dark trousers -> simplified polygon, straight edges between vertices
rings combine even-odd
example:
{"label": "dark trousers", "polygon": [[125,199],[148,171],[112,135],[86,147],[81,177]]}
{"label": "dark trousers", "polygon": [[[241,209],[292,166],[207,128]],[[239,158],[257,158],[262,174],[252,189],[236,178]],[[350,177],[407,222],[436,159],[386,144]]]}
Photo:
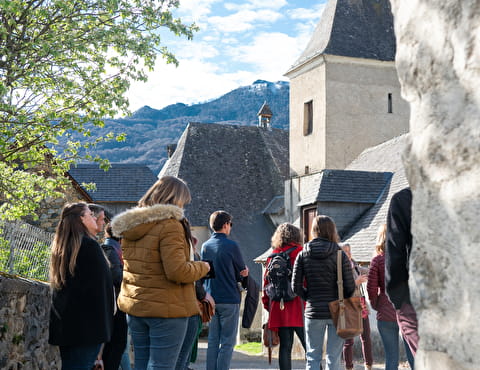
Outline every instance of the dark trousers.
{"label": "dark trousers", "polygon": [[[368,317],[363,319],[363,332],[360,336],[362,344],[362,349],[365,362],[365,365],[372,366],[373,362],[372,348],[370,332],[370,326]],[[350,339],[346,339],[344,343],[343,352],[344,359],[345,363],[345,367],[348,369],[353,368],[353,352],[354,338]]]}
{"label": "dark trousers", "polygon": [[102,344],[92,344],[94,345],[74,346],[60,346],[60,352],[62,364],[62,370],[88,370],[92,369]]}
{"label": "dark trousers", "polygon": [[279,364],[280,370],[291,370],[291,353],[293,345],[294,337],[294,332],[296,333],[304,349],[306,348],[305,340],[304,327],[280,327],[278,332],[279,336],[280,343],[279,352]]}
{"label": "dark trousers", "polygon": [[126,314],[123,312],[117,309],[113,322],[113,330],[112,334],[111,341],[105,344],[102,357],[104,365],[104,370],[118,370],[121,360],[123,354],[125,350],[127,341],[127,332],[128,328],[126,320]]}
{"label": "dark trousers", "polygon": [[407,303],[403,303],[400,309],[396,309],[397,320],[400,330],[404,339],[407,343],[414,357],[416,353],[419,339],[418,332],[418,322],[415,310],[412,305]]}

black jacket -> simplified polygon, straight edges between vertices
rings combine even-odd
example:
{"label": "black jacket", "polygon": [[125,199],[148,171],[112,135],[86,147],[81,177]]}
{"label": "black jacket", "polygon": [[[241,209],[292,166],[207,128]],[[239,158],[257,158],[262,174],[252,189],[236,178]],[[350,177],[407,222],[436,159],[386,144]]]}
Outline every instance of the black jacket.
{"label": "black jacket", "polygon": [[385,275],[386,293],[396,309],[400,309],[403,303],[410,303],[410,295],[408,283],[409,275],[409,259],[412,246],[411,221],[411,212],[412,194],[410,188],[406,188],[394,194],[391,200],[387,217],[387,233],[385,257]]}
{"label": "black jacket", "polygon": [[101,246],[110,264],[110,270],[114,287],[117,298],[118,296],[123,278],[123,264],[117,251],[117,248],[121,248],[119,242],[111,238],[107,238]]}
{"label": "black jacket", "polygon": [[[336,243],[320,238],[316,238],[309,242],[297,257],[294,267],[292,280],[294,292],[299,296],[306,301],[305,317],[312,319],[331,319],[328,303],[338,299],[337,272],[337,252],[340,248]],[[355,288],[351,266],[347,256],[342,252],[342,272],[344,288],[344,297],[348,298],[353,295]]]}
{"label": "black jacket", "polygon": [[244,302],[244,309],[242,319],[242,328],[250,328],[253,322],[257,308],[259,300],[259,293],[260,289],[259,286],[253,278],[249,275],[242,279],[242,285],[247,291]]}
{"label": "black jacket", "polygon": [[[203,285],[205,278],[203,278],[196,281],[195,282],[195,291],[197,300],[201,301],[202,300],[205,298],[206,294],[206,292]],[[194,261],[201,261],[200,255],[199,254],[195,252],[194,255]]]}
{"label": "black jacket", "polygon": [[82,240],[80,249],[77,258],[74,276],[69,275],[65,286],[58,290],[53,290],[52,297],[52,304],[50,312],[49,339],[49,344],[65,346],[92,345],[108,342],[111,336],[113,324],[114,298],[113,284],[107,261],[101,248],[96,241],[88,237],[84,236]]}

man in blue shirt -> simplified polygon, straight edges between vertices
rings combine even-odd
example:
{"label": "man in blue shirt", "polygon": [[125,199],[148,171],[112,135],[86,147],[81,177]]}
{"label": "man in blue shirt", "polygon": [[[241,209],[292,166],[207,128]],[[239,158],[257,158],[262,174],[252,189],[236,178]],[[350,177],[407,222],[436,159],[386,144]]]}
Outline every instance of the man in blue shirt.
{"label": "man in blue shirt", "polygon": [[206,280],[205,285],[206,291],[211,294],[215,301],[215,313],[209,325],[207,357],[207,370],[228,370],[229,368],[238,328],[240,301],[241,297],[237,282],[243,277],[248,276],[248,271],[237,243],[227,238],[233,225],[231,215],[223,211],[217,211],[211,214],[209,222],[214,232],[208,240],[202,245],[201,254],[202,260],[212,262],[215,273],[215,278]]}

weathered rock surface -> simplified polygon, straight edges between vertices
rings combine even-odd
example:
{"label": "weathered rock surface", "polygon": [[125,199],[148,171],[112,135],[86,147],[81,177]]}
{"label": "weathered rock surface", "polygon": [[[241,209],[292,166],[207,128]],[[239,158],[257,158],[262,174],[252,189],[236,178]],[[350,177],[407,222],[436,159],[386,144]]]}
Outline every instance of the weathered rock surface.
{"label": "weathered rock surface", "polygon": [[480,101],[480,0],[410,0],[391,0],[397,40],[396,62],[404,98],[411,104],[410,141],[405,160],[406,169],[413,192],[413,223],[414,245],[410,262],[410,276],[413,302],[419,316],[420,345],[416,360],[416,369],[478,369],[478,351],[480,347],[480,285],[477,280],[480,268]]}
{"label": "weathered rock surface", "polygon": [[17,370],[60,369],[60,360],[58,348],[48,344],[48,331],[50,300],[50,293],[48,284],[7,275],[0,273],[0,369],[9,370]]}

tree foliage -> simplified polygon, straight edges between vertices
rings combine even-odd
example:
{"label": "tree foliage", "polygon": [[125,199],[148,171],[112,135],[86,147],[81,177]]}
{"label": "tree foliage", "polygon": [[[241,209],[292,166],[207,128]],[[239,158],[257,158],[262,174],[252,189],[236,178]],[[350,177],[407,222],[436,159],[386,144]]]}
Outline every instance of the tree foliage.
{"label": "tree foliage", "polygon": [[0,271],[28,278],[32,278],[44,281],[48,281],[49,271],[50,249],[50,245],[42,242],[35,242],[29,249],[14,249],[12,254],[11,242],[0,236]]}
{"label": "tree foliage", "polygon": [[[0,202],[0,217],[12,219],[32,214],[40,201],[57,193],[66,182],[64,174],[72,162],[79,159],[79,149],[83,149],[85,159],[99,162],[108,168],[108,163],[100,158],[90,155],[88,149],[105,140],[123,140],[124,136],[111,133],[98,138],[84,123],[90,122],[97,126],[103,126],[103,118],[128,113],[128,102],[125,94],[132,80],[146,80],[146,72],[153,69],[157,56],[163,57],[166,63],[178,63],[177,59],[161,42],[161,31],[166,30],[178,36],[191,39],[197,28],[194,24],[186,25],[171,13],[180,3],[173,0],[0,0]],[[80,133],[86,138],[80,142],[72,138],[72,132]]]}

